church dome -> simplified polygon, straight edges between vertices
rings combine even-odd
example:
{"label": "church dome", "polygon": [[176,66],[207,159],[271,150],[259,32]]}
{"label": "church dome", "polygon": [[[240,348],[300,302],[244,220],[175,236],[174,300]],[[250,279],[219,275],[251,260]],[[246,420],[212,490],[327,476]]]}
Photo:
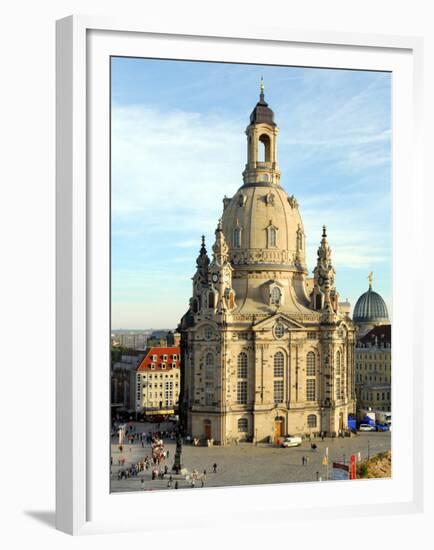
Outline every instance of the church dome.
{"label": "church dome", "polygon": [[254,185],[243,185],[231,199],[225,199],[225,206],[222,221],[223,230],[229,247],[230,258],[235,268],[242,265],[278,265],[298,270],[305,269],[305,244],[303,224],[296,199],[288,196],[283,187],[258,182]]}
{"label": "church dome", "polygon": [[389,319],[387,307],[382,297],[377,293],[372,290],[371,284],[369,288],[364,294],[362,294],[359,298],[355,306],[353,316],[353,321],[356,323],[388,323]]}

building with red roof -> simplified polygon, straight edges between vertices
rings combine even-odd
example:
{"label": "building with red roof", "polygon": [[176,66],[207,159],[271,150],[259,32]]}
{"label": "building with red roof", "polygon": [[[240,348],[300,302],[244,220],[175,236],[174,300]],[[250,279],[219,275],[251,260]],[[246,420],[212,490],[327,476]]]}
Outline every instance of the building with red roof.
{"label": "building with red roof", "polygon": [[146,349],[145,356],[132,374],[133,378],[131,385],[131,397],[132,407],[137,413],[152,414],[172,414],[177,407],[178,403],[180,387],[180,349],[177,345],[173,347],[151,347]]}

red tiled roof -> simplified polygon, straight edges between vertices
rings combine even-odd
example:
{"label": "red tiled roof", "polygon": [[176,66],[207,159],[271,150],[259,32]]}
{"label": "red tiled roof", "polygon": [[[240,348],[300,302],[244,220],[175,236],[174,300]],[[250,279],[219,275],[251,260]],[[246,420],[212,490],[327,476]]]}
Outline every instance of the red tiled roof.
{"label": "red tiled roof", "polygon": [[[146,350],[146,355],[135,371],[156,370],[154,371],[169,370],[172,368],[172,364],[175,364],[175,368],[180,368],[180,347],[151,347]],[[163,355],[167,355],[167,360],[163,360]],[[164,362],[166,366],[165,369],[161,369]],[[153,360],[153,356],[157,356],[156,362]],[[150,369],[152,364],[155,365],[154,369]],[[177,359],[173,359],[174,355],[176,355]]]}

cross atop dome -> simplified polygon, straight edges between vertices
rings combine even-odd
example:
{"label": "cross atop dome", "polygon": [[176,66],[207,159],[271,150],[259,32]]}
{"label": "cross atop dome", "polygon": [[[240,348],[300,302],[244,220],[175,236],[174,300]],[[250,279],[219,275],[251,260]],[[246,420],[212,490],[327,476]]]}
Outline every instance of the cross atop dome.
{"label": "cross atop dome", "polygon": [[276,126],[274,119],[274,113],[265,100],[264,90],[265,90],[264,82],[263,77],[261,77],[260,86],[260,93],[259,100],[257,103],[250,116],[250,124],[257,124],[264,123],[272,126]]}

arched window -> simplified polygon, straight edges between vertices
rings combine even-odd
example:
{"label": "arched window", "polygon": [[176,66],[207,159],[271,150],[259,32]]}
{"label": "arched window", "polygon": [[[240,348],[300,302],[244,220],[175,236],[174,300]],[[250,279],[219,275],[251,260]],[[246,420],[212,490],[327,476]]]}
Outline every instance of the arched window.
{"label": "arched window", "polygon": [[205,379],[208,380],[213,380],[214,376],[214,357],[212,353],[207,353],[205,361]]}
{"label": "arched window", "polygon": [[316,375],[315,366],[315,356],[314,352],[308,352],[306,360],[306,375],[309,376],[314,376]]}
{"label": "arched window", "polygon": [[274,377],[283,377],[284,375],[284,356],[282,352],[278,351],[274,356]]}
{"label": "arched window", "polygon": [[336,399],[339,400],[343,398],[344,396],[344,388],[343,381],[341,377],[342,373],[342,367],[341,352],[338,350],[336,353],[335,363],[336,385]]}
{"label": "arched window", "polygon": [[307,423],[308,427],[313,428],[317,426],[317,416],[313,414],[312,415],[308,415],[307,419]]}
{"label": "arched window", "polygon": [[259,137],[258,150],[258,161],[261,162],[270,162],[271,158],[270,157],[270,139],[268,135],[264,134],[263,134]]}
{"label": "arched window", "polygon": [[238,356],[237,361],[237,378],[238,376],[237,385],[237,404],[247,404],[247,386],[248,364],[247,355],[245,352],[241,352]]}
{"label": "arched window", "polygon": [[281,302],[281,292],[279,288],[277,287],[273,287],[271,291],[271,304],[279,305]]}
{"label": "arched window", "polygon": [[306,401],[312,401],[316,400],[316,371],[315,356],[314,352],[308,352],[306,359]]}
{"label": "arched window", "polygon": [[242,433],[246,433],[248,430],[248,420],[245,418],[240,418],[237,423],[238,427],[238,432]]}
{"label": "arched window", "polygon": [[240,248],[241,246],[241,228],[239,227],[235,227],[233,233],[233,247],[236,248]]}
{"label": "arched window", "polygon": [[337,376],[340,376],[341,374],[341,355],[340,351],[337,351],[336,354],[336,360],[335,371]]}
{"label": "arched window", "polygon": [[243,379],[247,378],[248,374],[248,365],[247,354],[243,352],[242,352],[238,355],[237,362],[237,376],[238,378]]}

